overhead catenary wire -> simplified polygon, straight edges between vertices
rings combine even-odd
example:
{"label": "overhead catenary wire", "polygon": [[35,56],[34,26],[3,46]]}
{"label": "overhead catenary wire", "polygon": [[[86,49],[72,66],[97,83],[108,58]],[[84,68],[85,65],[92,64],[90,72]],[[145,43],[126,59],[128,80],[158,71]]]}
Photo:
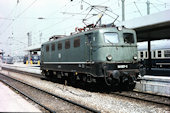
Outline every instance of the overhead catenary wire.
{"label": "overhead catenary wire", "polygon": [[[51,30],[49,29],[57,25],[58,24],[60,24],[60,22],[64,22],[64,19],[54,24],[50,25],[49,26],[44,28],[38,31],[42,31]],[[76,13],[74,14],[73,12],[73,15],[69,18],[71,18],[71,17],[76,15]],[[70,17],[67,18],[66,17],[66,21],[68,18]],[[81,15],[81,13],[78,14]],[[85,0],[80,0],[83,1]],[[144,1],[143,3],[145,3]],[[67,2],[67,4],[68,4],[68,3]],[[127,5],[128,5],[128,4],[127,3]],[[129,3],[129,5],[130,5],[130,4]],[[62,13],[63,13],[63,12],[62,11]],[[83,14],[82,13],[82,15],[83,15]],[[37,33],[38,33],[38,32],[37,31]]]}
{"label": "overhead catenary wire", "polygon": [[138,11],[141,16],[142,16],[142,14],[139,9],[137,5],[136,6],[136,2],[134,2],[134,4]]}
{"label": "overhead catenary wire", "polygon": [[[17,3],[11,11],[5,18],[4,16],[5,20],[7,19],[10,20],[14,20],[12,19],[8,19],[14,12],[17,7],[18,3]],[[0,26],[0,28],[5,24],[3,23],[1,23]]]}
{"label": "overhead catenary wire", "polygon": [[[82,13],[76,14],[77,13],[73,14],[75,16],[71,16],[67,17],[65,16],[61,17],[61,21],[60,19],[56,19],[56,22],[53,22],[53,20],[46,24],[40,22],[40,23],[37,24],[41,24],[41,25],[36,27],[36,28],[33,27],[35,27],[36,26],[31,24],[29,27],[30,31],[33,30],[33,33],[35,30],[37,34],[34,35],[37,35],[33,37],[37,37],[39,33],[39,31],[43,30],[43,34],[48,34],[49,32],[49,35],[54,33],[57,33],[64,32],[64,30],[69,31],[68,28],[69,25],[72,24],[72,26],[76,26],[78,24],[74,23],[65,24],[67,25],[61,27],[65,27],[66,28],[57,27],[55,28],[55,26],[65,25],[63,24],[64,22],[67,23],[69,19],[70,20],[74,20],[77,15],[84,15],[85,13],[80,14]],[[52,15],[50,18],[46,18],[49,16],[44,17],[45,19],[41,21],[49,21],[48,19],[52,18],[56,16],[57,16],[58,13],[60,13],[60,9],[63,9],[63,11],[70,11],[71,14],[72,12],[72,10],[70,10],[70,7],[72,7],[72,5],[75,5],[75,7],[79,7],[77,6],[81,1],[82,0],[78,0],[73,2],[71,2],[75,4],[70,4],[70,1],[65,4],[60,8],[57,8],[58,10],[54,12],[55,14],[56,15]],[[140,15],[138,15],[139,13],[141,15],[144,8],[143,9],[138,5],[141,4],[139,5],[144,4],[146,4],[146,2],[142,2],[142,0],[141,1],[137,0],[139,1],[134,0],[137,2],[135,2],[139,10],[138,10],[138,14],[136,12],[137,12],[137,11],[135,12],[138,17]],[[153,5],[152,9],[154,7],[154,10],[157,8],[161,10],[162,9],[158,6],[160,5],[164,6],[165,4],[164,5],[163,1],[158,3],[159,2],[152,1],[156,3],[152,3],[156,6],[155,8]],[[115,13],[115,8],[117,12],[118,11],[119,11],[121,7],[114,7],[115,3],[114,6],[112,3],[112,9]],[[26,18],[22,16],[23,14],[21,16],[17,15],[16,17],[18,16],[20,17],[16,19],[30,19],[31,21],[35,18]],[[125,5],[127,6],[130,5],[134,5],[134,3],[133,2],[129,2]],[[102,3],[105,3],[102,1],[108,1],[108,3],[112,1],[113,2],[112,0],[102,0],[101,4]],[[88,6],[85,4],[84,4],[83,3],[84,7]],[[6,30],[8,30],[11,25],[9,25],[8,29]],[[9,19],[14,19],[12,18],[7,18]],[[53,29],[54,28],[56,29],[56,31]],[[84,10],[85,8],[83,8],[83,12]],[[132,12],[132,11],[128,13],[128,14]],[[120,2],[120,0],[117,1]],[[93,2],[91,1],[90,1],[91,3]],[[21,14],[23,12],[22,10]],[[37,19],[36,16],[35,19]],[[14,24],[13,22],[12,26]],[[88,0],[83,0],[86,1]],[[31,28],[35,28],[34,29],[33,29]],[[75,3],[76,1],[76,5]],[[10,20],[12,21],[14,20]],[[3,28],[2,30],[4,30]],[[25,35],[24,33],[23,35]],[[51,24],[52,23],[54,24]],[[44,24],[44,27],[43,25]]]}
{"label": "overhead catenary wire", "polygon": [[[59,21],[56,23],[50,25],[38,31],[42,31],[40,32],[48,30],[50,30],[53,26],[54,28],[57,24],[61,24],[61,23],[66,21],[67,20],[68,20],[76,15],[72,15],[64,19]],[[80,14],[84,13],[86,10],[84,10],[80,12]],[[39,32],[35,33],[38,34]]]}
{"label": "overhead catenary wire", "polygon": [[[49,26],[38,31],[43,31],[48,30],[52,27],[53,27],[58,24],[59,24],[64,21],[76,15],[73,14],[72,16],[65,19],[56,23]],[[78,14],[82,15],[81,14],[83,15],[82,12]],[[89,3],[88,5],[90,5]],[[82,0],[82,1],[83,1],[84,0]],[[99,9],[99,11],[100,11],[100,10]],[[84,12],[84,11],[83,10],[83,12]],[[63,12],[62,11],[62,13],[63,13]],[[106,15],[107,15],[107,14],[106,13]],[[115,15],[116,15],[116,14],[115,13]],[[109,16],[110,16],[110,15],[109,14]],[[112,18],[113,18],[113,17],[112,16]]]}
{"label": "overhead catenary wire", "polygon": [[33,6],[34,3],[38,1],[36,0],[34,0],[29,6],[24,9],[21,13],[17,15],[15,19],[19,18],[19,17],[25,13],[31,6]]}
{"label": "overhead catenary wire", "polygon": [[[58,24],[62,23],[64,20],[68,20],[69,19],[73,16],[76,16],[74,15],[71,16],[65,19],[61,20],[56,23],[50,25],[46,27],[39,30],[37,31],[44,31],[48,30],[53,27],[57,25]],[[72,3],[69,1],[69,2],[65,4],[65,5],[61,7],[56,11],[52,13],[49,15],[48,16],[48,17],[53,14],[58,13],[62,13],[61,10],[69,6],[68,4]],[[77,5],[77,3],[72,5],[70,6]],[[33,28],[36,26],[35,25],[33,26],[31,27]],[[34,33],[36,34],[40,33],[38,32]],[[37,27],[37,25],[38,25],[40,24],[36,24]],[[61,16],[60,18],[62,18]],[[45,17],[45,19],[46,19],[46,18]]]}
{"label": "overhead catenary wire", "polygon": [[[4,30],[0,32],[0,35],[4,34],[5,31],[11,26],[14,21],[14,18],[12,18],[11,21]],[[18,4],[19,3],[17,3],[12,10],[7,16],[6,18],[10,18],[8,17],[13,14],[13,12],[14,14],[17,8]],[[4,24],[3,22],[0,26],[0,29]]]}
{"label": "overhead catenary wire", "polygon": [[151,4],[152,6],[159,11],[161,10],[152,3]]}
{"label": "overhead catenary wire", "polygon": [[[2,33],[5,33],[8,29],[14,22],[15,21],[28,10],[37,0],[35,0],[27,7],[19,14],[15,17],[12,21],[6,28]],[[17,4],[18,6],[18,3]]]}
{"label": "overhead catenary wire", "polygon": [[[68,2],[64,5],[59,8],[58,9],[58,10],[51,13],[47,16],[48,17],[54,16],[54,15],[58,13],[62,13],[61,10],[67,7],[68,7],[68,5],[72,2],[70,1]],[[35,26],[34,24],[31,28],[31,29],[35,27]],[[46,18],[45,16],[44,20],[46,20]],[[38,25],[40,24],[36,24],[36,26]],[[60,18],[62,18],[61,16]]]}

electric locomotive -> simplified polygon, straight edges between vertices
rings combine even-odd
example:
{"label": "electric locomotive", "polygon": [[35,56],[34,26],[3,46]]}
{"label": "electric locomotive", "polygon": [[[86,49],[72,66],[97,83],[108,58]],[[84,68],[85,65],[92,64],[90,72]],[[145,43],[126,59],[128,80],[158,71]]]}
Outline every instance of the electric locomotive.
{"label": "electric locomotive", "polygon": [[88,26],[88,27],[80,29],[75,29],[79,31],[69,36],[53,36],[50,41],[42,44],[41,49],[41,63],[40,67],[42,71],[42,75],[48,78],[55,77],[59,79],[66,80],[72,83],[78,82],[85,83],[104,84],[109,87],[115,88],[116,87],[121,87],[131,89],[135,88],[135,81],[139,74],[139,66],[137,54],[137,40],[135,31],[133,30],[122,27],[117,27],[113,26],[107,27],[106,26],[100,27],[93,27],[93,25]]}

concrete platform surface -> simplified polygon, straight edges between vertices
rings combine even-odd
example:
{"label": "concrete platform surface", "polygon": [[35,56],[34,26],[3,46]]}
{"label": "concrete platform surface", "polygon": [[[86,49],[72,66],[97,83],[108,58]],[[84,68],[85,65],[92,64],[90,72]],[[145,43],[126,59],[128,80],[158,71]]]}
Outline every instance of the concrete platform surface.
{"label": "concrete platform surface", "polygon": [[20,63],[8,64],[0,63],[0,67],[3,66],[1,67],[6,67],[14,69],[23,71],[30,72],[38,74],[42,73],[41,72],[39,65],[35,64],[26,64]]}
{"label": "concrete platform surface", "polygon": [[167,82],[169,82],[170,84],[170,73],[169,76],[156,76],[150,75],[146,75],[142,77],[143,80],[154,81]]}
{"label": "concrete platform surface", "polygon": [[140,79],[143,79],[139,82],[137,82],[135,89],[143,92],[147,92],[156,94],[160,95],[169,96],[170,98],[170,77],[160,76],[154,76],[146,75]]}
{"label": "concrete platform surface", "polygon": [[40,110],[27,101],[19,95],[17,94],[8,87],[1,82],[0,83],[0,112],[41,112]]}

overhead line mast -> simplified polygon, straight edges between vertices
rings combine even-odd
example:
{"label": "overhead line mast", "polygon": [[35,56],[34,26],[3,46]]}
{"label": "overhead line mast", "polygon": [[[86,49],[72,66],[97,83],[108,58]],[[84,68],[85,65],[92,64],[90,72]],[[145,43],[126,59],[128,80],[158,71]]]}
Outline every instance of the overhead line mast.
{"label": "overhead line mast", "polygon": [[150,2],[151,1],[147,0],[146,5],[147,3],[147,15],[151,14],[150,13]]}
{"label": "overhead line mast", "polygon": [[122,21],[125,21],[125,0],[121,0],[122,2]]}

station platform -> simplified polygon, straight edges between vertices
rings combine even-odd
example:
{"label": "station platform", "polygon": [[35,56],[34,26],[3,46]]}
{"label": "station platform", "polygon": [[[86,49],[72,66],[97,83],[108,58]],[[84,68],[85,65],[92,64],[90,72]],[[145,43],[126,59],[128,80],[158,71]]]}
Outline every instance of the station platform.
{"label": "station platform", "polygon": [[23,64],[21,61],[21,63],[7,64],[2,63],[1,62],[0,67],[6,67],[14,69],[23,71],[30,72],[34,73],[39,74],[41,73],[40,66],[41,65],[33,64]]}
{"label": "station platform", "polygon": [[0,112],[41,112],[40,110],[30,103],[23,98],[21,96],[17,94],[8,87],[1,82],[0,83]]}
{"label": "station platform", "polygon": [[169,77],[165,76],[158,76],[148,75],[144,75],[141,79],[141,81],[136,83],[136,85],[135,89],[139,91],[145,92],[152,93],[160,95],[169,96],[170,98],[170,75]]}
{"label": "station platform", "polygon": [[[141,81],[136,83],[136,85],[135,90],[143,92],[147,92],[157,94],[159,95],[170,96],[170,76],[162,76],[164,75],[160,76],[148,75],[144,75],[141,79]],[[16,63],[14,64],[1,64],[1,66],[10,68],[19,70],[23,71],[30,72],[38,74],[42,73],[41,72],[40,67],[37,65],[33,64],[29,65],[31,64]]]}

